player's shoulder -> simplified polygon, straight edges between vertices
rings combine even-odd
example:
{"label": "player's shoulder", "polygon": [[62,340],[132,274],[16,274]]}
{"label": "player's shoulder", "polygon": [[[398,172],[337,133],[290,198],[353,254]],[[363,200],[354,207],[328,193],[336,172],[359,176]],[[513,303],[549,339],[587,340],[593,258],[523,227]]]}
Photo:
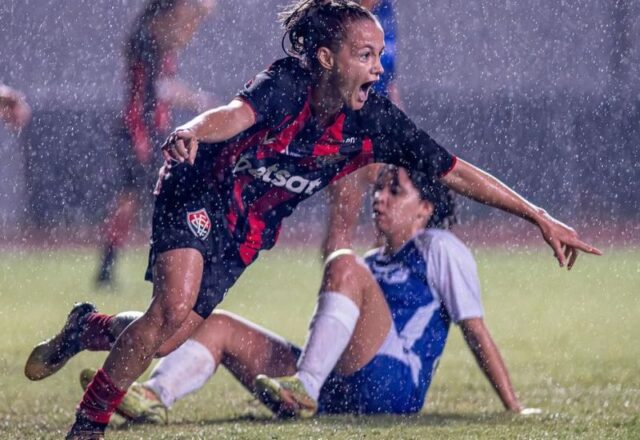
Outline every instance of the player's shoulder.
{"label": "player's shoulder", "polygon": [[303,67],[300,60],[294,57],[289,56],[277,60],[270,65],[264,72],[266,74],[278,83],[281,87],[290,87],[294,88],[299,87],[306,87],[310,80],[310,74],[309,70]]}
{"label": "player's shoulder", "polygon": [[427,228],[416,235],[413,240],[415,241],[417,247],[425,254],[446,254],[454,256],[459,255],[463,255],[470,258],[472,255],[470,250],[455,234],[448,230],[435,228]]}
{"label": "player's shoulder", "polygon": [[388,111],[395,107],[389,98],[379,93],[372,89],[369,93],[369,95],[365,103],[360,111],[360,114],[367,117],[378,116],[380,115],[380,111]]}
{"label": "player's shoulder", "polygon": [[393,125],[399,114],[401,114],[401,110],[394,105],[387,97],[380,94],[374,90],[370,90],[367,100],[362,108],[356,112],[358,121],[361,126],[374,133],[382,133],[388,131]]}

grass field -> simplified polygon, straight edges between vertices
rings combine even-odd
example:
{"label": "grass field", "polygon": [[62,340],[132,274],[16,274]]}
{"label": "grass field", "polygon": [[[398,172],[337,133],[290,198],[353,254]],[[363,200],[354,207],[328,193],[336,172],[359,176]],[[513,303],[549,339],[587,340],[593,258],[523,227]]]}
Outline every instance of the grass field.
{"label": "grass field", "polygon": [[[178,403],[171,414],[172,423],[165,427],[141,427],[111,432],[109,438],[127,439],[150,438],[245,438],[252,439],[313,438],[507,438],[640,438],[640,250],[608,250],[605,258],[582,257],[572,272],[559,271],[548,251],[500,251],[481,249],[476,252],[482,283],[487,322],[508,364],[518,394],[525,405],[542,408],[545,414],[526,418],[504,414],[498,400],[475,365],[456,328],[452,334],[422,414],[406,418],[382,417],[320,417],[308,422],[277,422],[222,370],[200,393]],[[91,293],[91,279],[96,263],[93,250],[59,251],[2,252],[0,263],[0,439],[62,438],[72,419],[74,406],[82,395],[77,378],[81,368],[99,365],[105,354],[81,353],[56,375],[39,383],[30,383],[22,374],[23,363],[33,345],[59,329],[74,300],[91,300],[104,312],[141,309],[147,304],[151,287],[141,279],[147,256],[144,250],[128,252],[119,268],[119,288],[113,292]],[[264,255],[246,274],[222,305],[299,343],[303,342],[320,275],[320,266],[315,254],[281,249]]]}

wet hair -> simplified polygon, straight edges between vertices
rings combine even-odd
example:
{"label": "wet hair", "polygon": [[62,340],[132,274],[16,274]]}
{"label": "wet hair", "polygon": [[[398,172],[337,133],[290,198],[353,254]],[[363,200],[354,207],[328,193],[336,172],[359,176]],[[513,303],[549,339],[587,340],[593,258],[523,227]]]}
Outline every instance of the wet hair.
{"label": "wet hair", "polygon": [[[405,169],[410,180],[419,193],[421,200],[430,202],[434,207],[433,213],[425,228],[433,228],[448,229],[458,223],[458,207],[455,192],[450,189],[438,181],[418,171]],[[398,183],[400,167],[393,165],[386,165],[379,171],[378,180],[386,173],[391,173],[394,184]]]}
{"label": "wet hair", "polygon": [[[377,18],[368,10],[355,1],[345,0],[300,0],[283,10],[279,15],[279,19],[285,31],[282,40],[283,50],[289,55],[301,59],[305,66],[315,70],[319,65],[315,54],[320,47],[326,47],[335,52],[338,51],[345,37],[347,26],[352,22],[363,19],[367,19],[377,22]],[[285,43],[288,39],[290,48],[287,48]]]}

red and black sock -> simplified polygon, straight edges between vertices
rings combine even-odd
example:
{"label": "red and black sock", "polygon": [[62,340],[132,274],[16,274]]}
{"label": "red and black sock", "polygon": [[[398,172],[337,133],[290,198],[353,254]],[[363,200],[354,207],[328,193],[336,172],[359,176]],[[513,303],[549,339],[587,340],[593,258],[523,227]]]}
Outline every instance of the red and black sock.
{"label": "red and black sock", "polygon": [[80,337],[80,341],[83,348],[90,351],[109,351],[116,338],[111,332],[111,325],[115,316],[96,312],[88,314],[83,323],[83,330]]}
{"label": "red and black sock", "polygon": [[99,369],[88,386],[79,405],[76,410],[76,420],[79,424],[82,419],[100,425],[107,425],[111,416],[126,394],[126,390],[121,390],[117,388],[108,375],[103,369]]}

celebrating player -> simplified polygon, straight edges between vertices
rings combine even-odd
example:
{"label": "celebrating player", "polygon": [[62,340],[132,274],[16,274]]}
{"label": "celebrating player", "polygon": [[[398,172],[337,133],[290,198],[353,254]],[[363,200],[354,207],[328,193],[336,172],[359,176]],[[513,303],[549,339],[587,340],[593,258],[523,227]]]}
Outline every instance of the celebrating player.
{"label": "celebrating player", "polygon": [[[455,191],[527,219],[539,227],[561,265],[573,266],[579,250],[599,254],[598,250],[580,240],[575,231],[546,214],[494,178],[453,155],[441,147],[386,98],[371,93],[371,88],[383,70],[379,60],[384,48],[384,35],[375,16],[358,4],[347,0],[303,0],[291,6],[282,16],[291,54],[256,76],[230,104],[207,111],[175,130],[162,147],[166,160],[157,188],[148,276],[153,282],[153,298],[147,311],[125,329],[115,342],[104,364],[89,385],[76,411],[76,420],[67,437],[73,439],[95,438],[101,436],[109,419],[135,379],[142,374],[156,355],[164,356],[183,343],[208,316],[260,250],[273,247],[282,221],[299,203],[330,183],[372,162],[392,163],[437,179]],[[35,348],[26,366],[27,375],[36,370],[40,379],[60,367],[77,348],[75,332],[63,330],[58,337]],[[85,316],[77,312],[66,328],[75,329]]]}
{"label": "celebrating player", "polygon": [[[225,312],[214,312],[187,342],[159,362],[146,383],[133,385],[117,411],[134,422],[163,422],[167,420],[167,410],[175,401],[200,388],[210,379],[219,365],[224,365],[248,390],[257,394],[279,415],[310,416],[317,412],[372,414],[377,413],[405,414],[420,411],[447,339],[450,322],[458,323],[470,349],[507,410],[530,415],[535,409],[523,409],[515,394],[505,365],[484,322],[476,266],[470,251],[447,229],[456,221],[453,195],[443,185],[430,181],[422,174],[387,165],[379,175],[374,191],[373,210],[376,228],[385,241],[382,247],[369,253],[363,262],[352,259],[353,252],[345,249],[334,252],[327,260],[321,290],[305,347],[302,351],[282,338],[238,316]],[[94,374],[82,373],[85,384]],[[269,376],[290,376],[272,380]]]}

